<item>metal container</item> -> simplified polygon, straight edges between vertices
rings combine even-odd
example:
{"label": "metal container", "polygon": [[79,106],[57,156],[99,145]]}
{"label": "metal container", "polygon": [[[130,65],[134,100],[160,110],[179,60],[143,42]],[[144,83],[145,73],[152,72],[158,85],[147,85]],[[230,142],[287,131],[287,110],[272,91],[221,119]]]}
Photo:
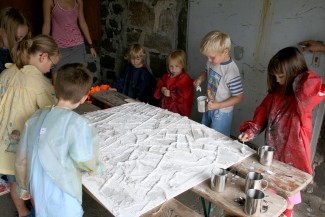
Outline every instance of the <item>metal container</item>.
{"label": "metal container", "polygon": [[262,165],[269,166],[272,164],[273,156],[275,150],[276,149],[270,146],[263,146],[258,149],[259,161]]}
{"label": "metal container", "polygon": [[223,192],[225,189],[226,188],[227,172],[225,169],[220,168],[216,168],[212,170],[211,179],[211,189],[214,191],[219,192]]}

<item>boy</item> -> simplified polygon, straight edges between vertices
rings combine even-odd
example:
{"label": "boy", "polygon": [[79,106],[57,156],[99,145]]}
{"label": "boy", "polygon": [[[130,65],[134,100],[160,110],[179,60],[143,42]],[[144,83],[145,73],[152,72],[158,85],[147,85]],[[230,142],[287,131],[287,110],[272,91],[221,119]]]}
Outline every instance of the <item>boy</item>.
{"label": "boy", "polygon": [[76,63],[65,65],[59,69],[55,88],[56,96],[58,100],[57,106],[47,107],[39,110],[26,122],[16,155],[16,160],[15,164],[16,172],[16,177],[18,186],[16,192],[21,198],[26,199],[31,195],[34,200],[36,213],[37,217],[56,216],[74,217],[83,215],[83,210],[81,206],[82,200],[82,187],[80,175],[80,170],[84,170],[96,174],[101,172],[101,167],[97,158],[98,152],[99,137],[94,127],[85,119],[74,112],[72,110],[84,102],[86,98],[92,82],[92,78],[90,72],[81,64]]}
{"label": "boy", "polygon": [[204,37],[200,44],[200,52],[208,58],[205,71],[194,81],[194,86],[198,88],[204,80],[208,79],[207,96],[209,101],[207,105],[208,110],[203,115],[202,120],[202,124],[206,125],[227,136],[230,136],[230,131],[232,120],[234,105],[240,103],[243,99],[243,90],[241,82],[241,79],[238,68],[232,59],[230,58],[229,53],[231,46],[231,41],[228,35],[219,31],[212,31]]}
{"label": "boy", "polygon": [[129,62],[122,73],[119,76],[116,82],[113,83],[111,90],[116,90],[130,97],[139,101],[155,105],[158,103],[153,96],[156,87],[156,83],[153,77],[146,67],[143,63],[146,55],[144,48],[140,44],[135,44],[131,45],[127,52],[126,56]]}

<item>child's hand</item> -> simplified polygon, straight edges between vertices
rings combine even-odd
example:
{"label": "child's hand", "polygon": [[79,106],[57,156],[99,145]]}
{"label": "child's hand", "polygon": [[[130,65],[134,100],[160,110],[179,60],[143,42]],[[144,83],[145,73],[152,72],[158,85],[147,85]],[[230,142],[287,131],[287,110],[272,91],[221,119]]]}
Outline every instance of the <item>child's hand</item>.
{"label": "child's hand", "polygon": [[215,101],[209,101],[207,104],[207,109],[209,110],[213,110],[220,109],[221,108],[220,103],[219,103]]}
{"label": "child's hand", "polygon": [[249,141],[248,136],[247,134],[243,132],[243,133],[240,134],[238,138],[240,141],[244,142],[248,142]]}
{"label": "child's hand", "polygon": [[197,87],[201,85],[202,81],[200,77],[196,79],[193,83],[194,86]]}
{"label": "child's hand", "polygon": [[162,94],[167,97],[168,97],[172,96],[170,94],[170,89],[169,91],[166,87],[162,87],[161,90]]}
{"label": "child's hand", "polygon": [[111,87],[107,90],[113,91],[117,91],[117,89],[115,88],[111,88]]}

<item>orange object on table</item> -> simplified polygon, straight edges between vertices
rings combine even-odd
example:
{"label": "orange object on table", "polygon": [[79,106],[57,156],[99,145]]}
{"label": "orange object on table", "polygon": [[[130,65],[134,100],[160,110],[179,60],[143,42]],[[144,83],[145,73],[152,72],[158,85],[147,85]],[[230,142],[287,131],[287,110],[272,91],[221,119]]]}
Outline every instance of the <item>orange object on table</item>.
{"label": "orange object on table", "polygon": [[87,95],[88,95],[88,101],[86,102],[92,103],[92,101],[90,99],[90,94],[96,92],[103,90],[105,90],[110,89],[110,85],[104,85],[103,83],[103,85],[92,87],[91,88]]}

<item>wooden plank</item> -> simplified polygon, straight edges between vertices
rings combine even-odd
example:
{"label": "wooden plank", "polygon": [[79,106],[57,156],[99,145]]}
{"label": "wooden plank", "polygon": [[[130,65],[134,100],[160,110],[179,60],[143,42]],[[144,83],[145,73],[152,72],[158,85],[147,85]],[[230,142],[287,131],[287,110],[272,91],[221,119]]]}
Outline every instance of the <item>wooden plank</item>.
{"label": "wooden plank", "polygon": [[[214,192],[216,191],[211,190],[210,185],[210,179],[207,180],[196,186],[191,189],[192,191],[224,209],[227,215],[234,216],[239,216],[244,217],[249,216],[244,213],[244,206],[240,206],[237,202],[233,201],[237,198],[241,197],[245,198],[246,196],[244,192],[245,181],[246,180],[229,172],[228,177],[226,184],[226,188],[224,192],[220,193]],[[266,217],[276,217],[280,215],[286,208],[287,204],[286,200],[282,197],[269,191],[264,191],[265,195],[267,195],[265,198],[269,205],[267,212],[262,214],[261,216]]]}
{"label": "wooden plank", "polygon": [[79,105],[78,107],[73,110],[74,111],[79,114],[82,115],[86,113],[96,111],[102,109],[90,103],[86,102],[83,102],[85,103]]}
{"label": "wooden plank", "polygon": [[311,164],[313,164],[313,160],[315,156],[320,133],[323,121],[325,109],[325,101],[323,100],[320,104],[315,107],[313,111],[313,118],[312,123],[313,121],[313,127],[311,137],[310,147],[311,149]]}
{"label": "wooden plank", "polygon": [[202,216],[198,214],[198,213],[184,205],[175,199],[172,198],[161,205],[141,215],[140,217],[154,217],[178,217],[202,217]]}
{"label": "wooden plank", "polygon": [[133,100],[135,100],[123,94],[116,91],[106,90],[102,90],[91,94],[89,95],[96,100],[105,104],[109,106],[109,107],[113,107],[121,105]]}
{"label": "wooden plank", "polygon": [[284,163],[273,159],[272,166],[265,166],[259,163],[257,153],[236,164],[230,167],[231,171],[235,171],[244,176],[249,172],[254,171],[262,174],[264,179],[268,181],[269,187],[278,192],[286,196],[292,196],[300,191],[308,185],[312,180],[312,175],[304,172],[296,168]]}

